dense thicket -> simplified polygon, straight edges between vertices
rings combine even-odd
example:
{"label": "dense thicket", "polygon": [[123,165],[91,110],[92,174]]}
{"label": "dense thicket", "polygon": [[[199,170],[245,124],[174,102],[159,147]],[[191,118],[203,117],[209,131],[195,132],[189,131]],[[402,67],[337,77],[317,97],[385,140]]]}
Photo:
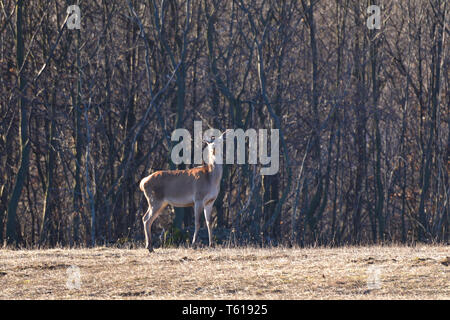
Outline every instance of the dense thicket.
{"label": "dense thicket", "polygon": [[[152,171],[177,167],[170,161],[171,133],[175,128],[185,128],[192,132],[194,120],[202,120],[204,128],[280,128],[280,172],[272,176],[259,175],[260,165],[229,165],[225,167],[221,190],[213,211],[216,236],[223,242],[263,244],[289,243],[300,245],[432,241],[449,242],[450,103],[449,72],[449,3],[445,0],[358,1],[270,0],[153,0],[25,1],[0,0],[0,240],[21,246],[90,245],[143,240],[142,217],[147,205],[138,187],[140,179]],[[193,224],[192,209],[178,209],[160,218],[155,234],[168,243],[180,241]],[[77,3],[81,10],[81,29],[68,29],[67,24],[67,7]],[[366,24],[370,4],[381,5],[381,28],[369,30]]]}

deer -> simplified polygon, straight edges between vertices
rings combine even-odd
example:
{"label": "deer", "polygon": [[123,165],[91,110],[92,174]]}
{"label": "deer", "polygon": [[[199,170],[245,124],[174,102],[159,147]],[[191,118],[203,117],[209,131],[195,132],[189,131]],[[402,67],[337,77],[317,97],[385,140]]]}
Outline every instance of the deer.
{"label": "deer", "polygon": [[195,225],[195,230],[191,246],[195,247],[200,226],[200,218],[202,210],[205,217],[209,240],[209,247],[213,246],[212,231],[212,211],[213,205],[219,193],[221,180],[223,171],[222,164],[216,163],[215,150],[215,145],[220,142],[223,142],[224,135],[228,130],[214,140],[204,141],[207,143],[206,150],[207,157],[205,165],[183,170],[163,170],[157,171],[144,178],[140,182],[140,188],[148,202],[148,209],[142,218],[145,236],[145,247],[150,253],[154,251],[153,249],[151,235],[151,227],[154,221],[168,205],[175,207],[194,207]]}

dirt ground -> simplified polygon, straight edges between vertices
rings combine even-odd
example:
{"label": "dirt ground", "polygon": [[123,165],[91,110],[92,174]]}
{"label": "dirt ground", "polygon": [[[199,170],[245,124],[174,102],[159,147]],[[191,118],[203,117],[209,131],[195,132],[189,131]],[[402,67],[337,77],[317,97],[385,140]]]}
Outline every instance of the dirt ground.
{"label": "dirt ground", "polygon": [[0,299],[450,299],[450,246],[422,246],[412,247],[390,246],[373,246],[368,247],[316,248],[219,248],[209,249],[167,248],[157,249],[151,255],[144,249],[123,249],[100,247],[92,249],[0,250]]}

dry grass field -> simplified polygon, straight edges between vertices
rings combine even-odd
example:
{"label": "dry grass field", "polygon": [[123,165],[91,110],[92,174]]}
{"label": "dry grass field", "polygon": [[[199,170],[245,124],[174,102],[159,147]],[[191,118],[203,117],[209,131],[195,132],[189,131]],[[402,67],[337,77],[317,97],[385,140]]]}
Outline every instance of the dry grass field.
{"label": "dry grass field", "polygon": [[423,246],[411,247],[389,246],[373,246],[369,247],[319,248],[299,249],[281,248],[261,249],[257,248],[173,249],[157,249],[151,255],[144,249],[120,249],[101,247],[90,249],[12,250],[0,250],[0,299],[450,299],[450,246]]}

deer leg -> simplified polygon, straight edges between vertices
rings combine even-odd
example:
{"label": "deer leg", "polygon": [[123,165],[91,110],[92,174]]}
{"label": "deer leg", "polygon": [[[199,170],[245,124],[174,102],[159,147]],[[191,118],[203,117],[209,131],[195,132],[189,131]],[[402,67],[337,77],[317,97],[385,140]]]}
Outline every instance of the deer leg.
{"label": "deer leg", "polygon": [[151,214],[151,208],[149,205],[149,208],[145,214],[142,219],[144,227],[145,241],[145,248],[147,249],[151,248],[151,228],[149,228],[150,224],[149,225],[149,221]]}
{"label": "deer leg", "polygon": [[204,208],[204,213],[207,227],[208,231],[209,241],[209,245],[211,248],[213,243],[212,238],[212,209],[214,201],[210,201],[209,203],[208,201]]}
{"label": "deer leg", "polygon": [[195,230],[192,242],[192,246],[194,246],[196,244],[198,233],[200,226],[200,217],[203,207],[202,203],[197,201],[194,206],[195,222]]}
{"label": "deer leg", "polygon": [[144,229],[146,240],[146,249],[148,249],[150,253],[151,252],[153,251],[151,235],[151,227],[156,218],[158,217],[165,207],[164,203],[156,202],[158,203],[153,203],[149,205],[149,209],[144,217],[143,216]]}

